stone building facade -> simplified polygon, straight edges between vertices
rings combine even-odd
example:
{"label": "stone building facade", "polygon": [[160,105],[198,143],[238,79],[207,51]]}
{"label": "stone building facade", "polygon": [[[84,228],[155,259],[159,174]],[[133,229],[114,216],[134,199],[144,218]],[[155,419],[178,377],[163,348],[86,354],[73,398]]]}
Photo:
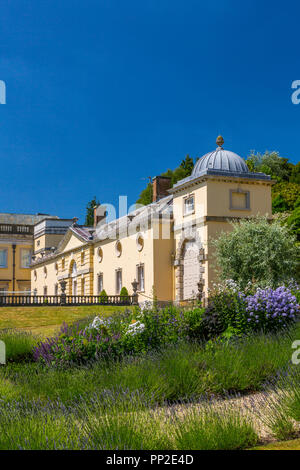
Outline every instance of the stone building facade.
{"label": "stone building facade", "polygon": [[31,258],[34,249],[33,244],[33,237],[34,225],[41,220],[43,220],[48,216],[44,214],[22,214],[0,213],[0,295],[13,293],[28,293],[31,289],[31,275],[30,270]]}
{"label": "stone building facade", "polygon": [[49,245],[46,239],[51,234],[41,230],[41,221],[35,227],[35,252],[31,270],[32,289],[39,294],[55,294],[59,292],[59,280],[67,280],[67,294],[78,295],[98,295],[104,288],[108,295],[119,294],[123,285],[132,293],[131,283],[137,279],[140,301],[156,298],[161,301],[183,301],[195,298],[202,287],[205,293],[215,278],[213,258],[213,249],[210,242],[222,231],[231,230],[230,221],[255,216],[259,214],[271,216],[271,187],[273,183],[268,175],[261,173],[250,173],[244,159],[234,153],[223,149],[223,140],[220,136],[217,140],[217,149],[206,154],[198,160],[190,176],[180,181],[171,188],[168,179],[164,177],[156,177],[153,181],[153,202],[147,206],[139,207],[125,216],[107,223],[105,216],[105,206],[100,206],[95,209],[95,228],[79,226],[76,220],[68,221],[63,233],[56,232],[56,239],[53,231],[51,241],[52,248],[43,254],[37,248],[36,241],[39,237],[40,246]]}

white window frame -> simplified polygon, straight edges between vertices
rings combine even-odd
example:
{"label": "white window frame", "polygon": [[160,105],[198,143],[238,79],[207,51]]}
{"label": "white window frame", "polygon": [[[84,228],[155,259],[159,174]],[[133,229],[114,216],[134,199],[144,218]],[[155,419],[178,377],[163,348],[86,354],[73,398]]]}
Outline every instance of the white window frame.
{"label": "white window frame", "polygon": [[[195,196],[194,194],[190,194],[183,199],[183,215],[186,216],[191,215],[195,213]],[[188,201],[192,201],[192,204],[190,204],[191,209],[189,210],[186,209],[190,206],[187,205]]]}
{"label": "white window frame", "polygon": [[[102,273],[98,273],[97,280],[97,285],[98,295],[100,295],[104,287],[103,278],[103,273],[101,272]],[[100,279],[101,281],[101,288],[100,285]]]}
{"label": "white window frame", "polygon": [[122,270],[120,267],[118,270],[117,268],[115,272],[116,274],[116,295],[120,295],[121,290],[123,286],[122,283]]}
{"label": "white window frame", "polygon": [[[140,292],[145,292],[145,267],[144,263],[140,263],[142,264],[138,264],[136,268],[137,268],[137,272],[138,290]],[[141,269],[143,273],[142,280],[143,278],[143,286],[141,286],[141,284],[140,279],[141,281],[140,275]]]}
{"label": "white window frame", "polygon": [[0,248],[0,251],[2,251],[6,254],[4,255],[5,257],[5,263],[4,265],[0,265],[0,269],[6,269],[8,266],[8,248]]}
{"label": "white window frame", "polygon": [[0,288],[0,296],[2,296],[7,295],[9,287],[7,283],[6,285],[1,285]]}
{"label": "white window frame", "polygon": [[[28,248],[21,248],[20,251],[20,268],[23,269],[30,269],[31,259],[32,254],[32,250]],[[23,260],[23,255],[24,251],[30,252],[29,253],[29,264],[28,266],[24,266],[22,262]]]}

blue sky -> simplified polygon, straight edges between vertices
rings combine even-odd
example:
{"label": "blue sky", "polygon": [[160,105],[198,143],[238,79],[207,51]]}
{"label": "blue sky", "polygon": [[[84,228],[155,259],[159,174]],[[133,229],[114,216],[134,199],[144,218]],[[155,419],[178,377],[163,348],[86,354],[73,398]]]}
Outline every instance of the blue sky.
{"label": "blue sky", "polygon": [[0,159],[1,163],[0,212],[45,212],[65,217],[77,216],[84,222],[85,205],[95,194],[101,202],[117,203],[118,195],[127,195],[131,205],[146,184],[146,178],[177,166],[185,155],[200,156],[216,147],[215,140],[220,132],[225,138],[225,147],[245,157],[252,148],[257,151],[276,150],[296,164],[299,160],[300,105],[293,105],[291,99],[291,83],[300,78],[299,39],[300,3],[267,1],[133,0],[3,0],[0,6],[0,79],[5,81],[7,89],[7,104],[0,106]]}

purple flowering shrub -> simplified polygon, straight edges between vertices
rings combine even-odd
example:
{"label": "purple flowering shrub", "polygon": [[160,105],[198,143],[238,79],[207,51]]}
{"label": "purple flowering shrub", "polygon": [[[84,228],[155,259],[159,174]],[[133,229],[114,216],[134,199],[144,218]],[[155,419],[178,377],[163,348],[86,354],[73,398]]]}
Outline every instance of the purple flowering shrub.
{"label": "purple flowering shrub", "polygon": [[33,359],[46,365],[67,366],[75,364],[83,364],[100,358],[111,357],[116,357],[122,353],[122,345],[120,340],[121,336],[119,333],[109,333],[107,329],[98,329],[100,330],[86,328],[79,330],[77,324],[69,325],[63,324],[59,333],[56,337],[48,338],[44,341],[39,343],[35,348],[33,352]]}
{"label": "purple flowering shrub", "polygon": [[297,318],[299,311],[299,307],[296,296],[288,287],[282,286],[275,289],[269,288],[262,289],[249,286],[245,292],[239,291],[238,287],[230,285],[225,288],[219,288],[214,291],[211,297],[203,318],[205,339],[210,339],[222,335],[226,336],[226,332],[230,331],[232,335],[238,336],[258,331],[273,332],[289,327]]}
{"label": "purple flowering shrub", "polygon": [[299,306],[296,298],[287,287],[283,286],[274,289],[269,288],[263,289],[258,288],[255,294],[247,297],[246,298],[246,312],[247,322],[252,331],[262,330],[266,332],[275,331],[286,328],[295,322],[296,318],[299,313]]}
{"label": "purple flowering shrub", "polygon": [[283,286],[276,288],[256,289],[254,293],[249,290],[245,294],[232,286],[214,293],[206,309],[198,307],[193,309],[185,310],[170,305],[164,309],[150,308],[139,311],[116,314],[109,318],[94,317],[93,321],[76,323],[70,326],[64,324],[56,336],[38,344],[34,351],[34,359],[46,365],[67,366],[74,364],[85,364],[91,361],[108,358],[116,358],[121,357],[125,354],[138,354],[179,342],[181,340],[208,340],[218,337],[229,339],[233,337],[262,331],[266,333],[278,331],[288,327],[296,320],[299,313],[299,306],[296,298],[288,287]]}
{"label": "purple flowering shrub", "polygon": [[133,354],[142,353],[178,342],[181,338],[188,339],[202,338],[202,316],[205,309],[197,308],[186,311],[170,306],[163,309],[147,309],[129,314],[124,312],[105,319],[97,317],[83,328],[83,323],[76,323],[69,326],[64,324],[56,337],[48,339],[38,344],[34,351],[34,359],[44,364],[59,366],[68,366],[74,364],[83,364],[95,360],[106,358],[116,358],[126,354]]}

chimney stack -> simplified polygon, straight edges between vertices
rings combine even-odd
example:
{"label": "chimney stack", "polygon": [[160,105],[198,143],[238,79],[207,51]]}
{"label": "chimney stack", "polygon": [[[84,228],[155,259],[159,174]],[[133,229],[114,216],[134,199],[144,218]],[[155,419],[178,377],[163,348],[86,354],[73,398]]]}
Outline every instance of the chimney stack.
{"label": "chimney stack", "polygon": [[99,224],[105,224],[106,222],[106,218],[107,214],[106,210],[106,206],[99,204],[101,205],[95,206],[94,207],[94,227],[95,229],[98,225]]}
{"label": "chimney stack", "polygon": [[153,202],[157,202],[158,201],[162,198],[169,195],[168,191],[171,187],[171,180],[169,177],[163,176],[157,176],[153,178]]}

